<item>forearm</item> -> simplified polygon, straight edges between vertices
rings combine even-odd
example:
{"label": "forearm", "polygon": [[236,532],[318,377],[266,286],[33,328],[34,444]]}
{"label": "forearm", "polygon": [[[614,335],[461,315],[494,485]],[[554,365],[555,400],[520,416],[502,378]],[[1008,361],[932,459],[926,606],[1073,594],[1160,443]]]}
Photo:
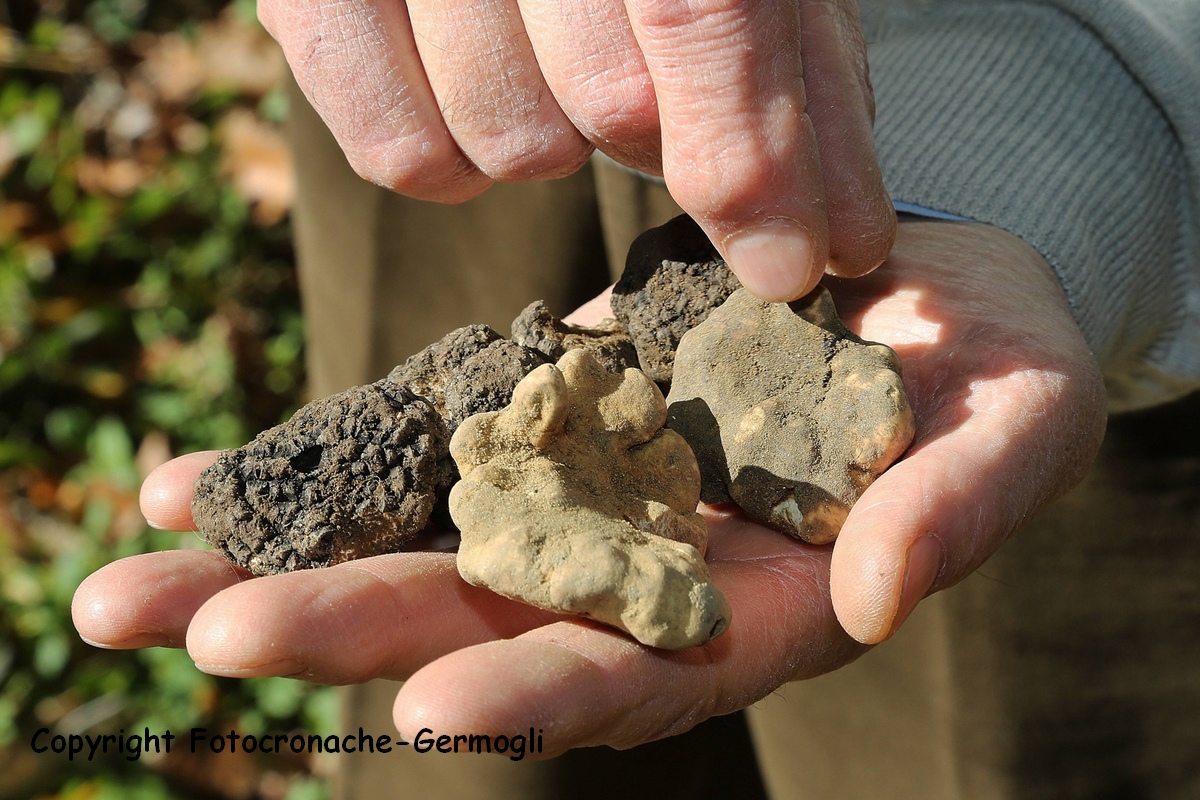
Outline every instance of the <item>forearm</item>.
{"label": "forearm", "polygon": [[877,100],[876,141],[887,184],[894,198],[996,225],[1018,235],[1041,252],[1064,284],[1074,316],[1104,369],[1112,410],[1135,408],[1168,400],[1200,386],[1200,274],[1194,173],[1189,171],[1183,120],[1149,92],[1154,76],[1132,71],[1095,29],[1060,11],[1028,3],[946,3],[924,12],[891,12],[873,38],[869,56]]}

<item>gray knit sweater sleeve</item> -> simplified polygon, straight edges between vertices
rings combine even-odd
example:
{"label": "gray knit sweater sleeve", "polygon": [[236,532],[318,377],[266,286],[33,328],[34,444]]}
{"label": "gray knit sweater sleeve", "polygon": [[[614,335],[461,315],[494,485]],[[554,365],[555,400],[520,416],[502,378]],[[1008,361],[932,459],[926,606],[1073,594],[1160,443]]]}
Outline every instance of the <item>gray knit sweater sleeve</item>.
{"label": "gray knit sweater sleeve", "polygon": [[881,13],[862,3],[877,103],[876,142],[887,185],[895,199],[947,211],[1010,230],[1039,250],[1059,276],[1077,321],[1104,370],[1112,410],[1126,410],[1168,401],[1200,386],[1200,0],[1057,0],[1053,2],[889,2]]}

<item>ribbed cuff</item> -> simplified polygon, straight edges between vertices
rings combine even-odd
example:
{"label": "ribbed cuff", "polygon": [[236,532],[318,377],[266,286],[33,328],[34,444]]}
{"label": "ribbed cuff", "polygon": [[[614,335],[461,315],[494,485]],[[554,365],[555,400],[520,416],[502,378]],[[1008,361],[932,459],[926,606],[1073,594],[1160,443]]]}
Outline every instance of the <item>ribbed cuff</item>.
{"label": "ribbed cuff", "polygon": [[1113,410],[1125,410],[1170,400],[1200,385],[1200,288],[1189,221],[1190,198],[1181,146],[1161,112],[1112,52],[1072,18],[1054,10],[1025,3],[949,6],[891,21],[868,51],[877,102],[876,142],[887,185],[894,198],[991,224],[1016,234],[1041,252],[1060,278],[1076,320],[1104,370]]}

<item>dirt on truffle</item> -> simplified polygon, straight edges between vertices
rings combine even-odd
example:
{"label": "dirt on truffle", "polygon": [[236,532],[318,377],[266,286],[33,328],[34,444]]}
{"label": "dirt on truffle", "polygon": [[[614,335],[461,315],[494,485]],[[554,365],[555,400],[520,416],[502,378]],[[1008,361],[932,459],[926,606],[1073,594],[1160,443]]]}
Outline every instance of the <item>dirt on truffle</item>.
{"label": "dirt on truffle", "polygon": [[449,453],[450,432],[432,405],[405,388],[384,380],[312,402],[298,411],[287,423],[262,433],[246,446],[225,452],[196,480],[192,514],[205,539],[233,561],[259,576],[332,564],[398,550],[426,526],[437,498],[447,492],[454,472]]}
{"label": "dirt on truffle", "polygon": [[621,323],[614,319],[604,320],[594,327],[575,326],[564,322],[552,314],[544,302],[536,301],[525,308],[512,323],[512,340],[542,353],[551,363],[556,362],[571,349],[588,349],[608,372],[619,374],[625,369],[638,367],[638,354],[631,339]]}
{"label": "dirt on truffle", "polygon": [[509,402],[516,384],[532,370],[549,361],[538,350],[505,339],[489,326],[480,324],[457,329],[408,359],[389,374],[387,380],[405,387],[429,401],[445,421],[451,433],[468,417],[478,413],[501,410]]}
{"label": "dirt on truffle", "polygon": [[683,335],[700,323],[740,287],[740,283],[700,228],[689,216],[682,215],[639,236],[631,246],[623,275],[614,289],[611,302],[614,313],[627,330],[636,347],[641,367],[650,377],[661,384],[669,384],[672,377],[675,352]]}
{"label": "dirt on truffle", "polygon": [[813,293],[790,304],[763,303],[741,289],[683,339],[677,353],[675,377],[669,398],[669,426],[683,435],[695,452],[703,478],[702,496],[705,502],[735,501],[753,520],[818,545],[834,540],[856,499],[906,450],[914,435],[913,417],[904,390],[899,359],[887,345],[861,340],[841,323],[828,290],[819,286]]}

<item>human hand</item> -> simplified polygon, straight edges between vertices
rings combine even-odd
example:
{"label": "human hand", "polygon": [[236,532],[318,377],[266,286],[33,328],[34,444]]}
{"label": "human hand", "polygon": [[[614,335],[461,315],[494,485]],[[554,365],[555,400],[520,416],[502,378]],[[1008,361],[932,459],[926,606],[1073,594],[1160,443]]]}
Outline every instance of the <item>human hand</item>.
{"label": "human hand", "polygon": [[[847,326],[866,338],[890,343],[900,355],[918,434],[908,454],[869,488],[852,510],[834,547],[813,547],[760,527],[725,509],[708,509],[710,573],[735,610],[729,630],[703,647],[669,653],[645,647],[614,631],[583,620],[558,617],[464,584],[448,553],[408,553],[377,557],[324,569],[251,580],[213,552],[186,551],[151,554],[117,562],[90,577],[75,595],[74,620],[84,639],[106,647],[185,646],[202,670],[226,676],[289,675],[323,682],[350,683],[381,676],[408,680],[395,701],[395,722],[407,738],[426,726],[440,733],[506,733],[539,727],[548,756],[572,747],[601,744],[625,747],[687,730],[701,720],[752,704],[782,683],[835,669],[896,630],[922,596],[955,584],[977,567],[1039,507],[1080,480],[1098,449],[1104,426],[1104,397],[1099,373],[1066,307],[1060,288],[1040,256],[1009,234],[974,224],[905,223],[886,269],[854,281],[830,283]],[[162,527],[188,527],[191,480],[213,457],[199,453],[173,461],[147,479],[142,502],[148,518]],[[603,303],[585,309],[598,319]]]}
{"label": "human hand", "polygon": [[496,182],[539,180],[570,175],[598,148],[619,163],[665,178],[673,197],[703,228],[750,291],[767,300],[792,300],[810,291],[827,268],[832,275],[861,276],[884,260],[895,234],[895,217],[873,150],[874,105],[857,8],[854,0],[735,0],[713,4],[621,0],[259,0],[259,16],[280,43],[300,86],[333,133],[356,171],[369,180],[411,197],[448,202],[463,202]]}

